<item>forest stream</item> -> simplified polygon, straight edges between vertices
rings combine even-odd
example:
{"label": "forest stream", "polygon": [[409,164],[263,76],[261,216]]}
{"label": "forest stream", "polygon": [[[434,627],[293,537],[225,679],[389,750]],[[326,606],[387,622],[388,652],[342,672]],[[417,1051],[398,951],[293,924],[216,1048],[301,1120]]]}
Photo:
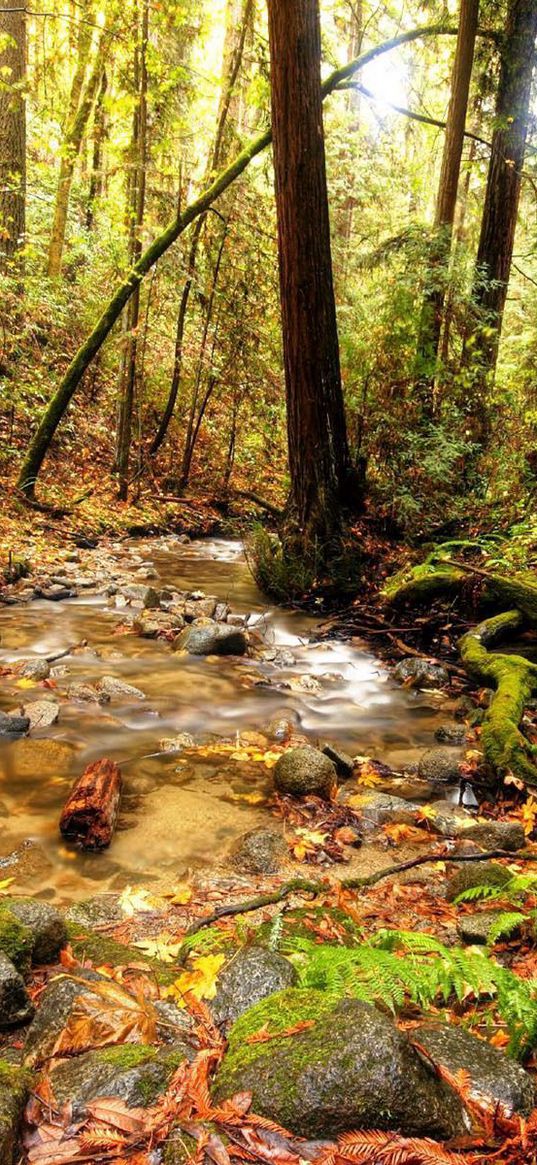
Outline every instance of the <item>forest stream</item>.
{"label": "forest stream", "polygon": [[[87,643],[52,666],[50,691],[10,673],[1,680],[1,708],[8,713],[24,703],[43,699],[61,702],[57,722],[21,740],[1,744],[0,865],[25,892],[70,900],[144,881],[178,877],[219,864],[232,843],[246,831],[269,821],[270,771],[240,756],[240,743],[259,741],[259,733],[278,739],[278,723],[287,719],[313,744],[329,742],[353,755],[372,756],[396,769],[411,765],[434,741],[434,732],[451,707],[443,692],[413,692],[397,684],[361,641],[315,641],[319,620],[301,612],[271,607],[254,583],[239,541],[208,539],[183,544],[174,536],[161,539],[121,543],[95,553],[91,568],[95,576],[112,565],[125,585],[155,574],[155,586],[212,594],[248,619],[248,628],[258,643],[256,657],[205,657],[172,652],[166,640],[142,638],[125,626],[125,598],[106,594],[80,588],[77,597],[63,601],[36,600],[0,609],[0,667],[56,655],[83,641]],[[86,855],[65,845],[58,832],[59,813],[72,783],[88,764],[105,755],[121,764],[124,784],[120,825],[109,851]],[[122,696],[104,704],[64,696],[68,685],[97,683],[106,674],[138,688],[146,698]],[[222,740],[236,744],[238,753],[213,755],[210,748]],[[179,751],[161,751],[161,742],[183,735],[186,747]],[[359,856],[362,871],[368,869],[368,848]],[[83,573],[76,562],[70,566],[75,575]]]}

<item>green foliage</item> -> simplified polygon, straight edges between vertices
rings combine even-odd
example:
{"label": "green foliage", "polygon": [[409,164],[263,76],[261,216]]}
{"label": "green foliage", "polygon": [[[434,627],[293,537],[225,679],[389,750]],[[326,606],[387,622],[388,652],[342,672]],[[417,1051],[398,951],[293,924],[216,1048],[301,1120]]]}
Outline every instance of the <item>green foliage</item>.
{"label": "green foliage", "polygon": [[519,978],[478,948],[447,947],[431,935],[386,929],[379,931],[372,941],[351,947],[333,947],[317,944],[306,938],[290,936],[284,943],[285,951],[296,966],[301,986],[324,991],[335,996],[349,995],[387,1007],[394,1012],[400,1010],[408,999],[425,1009],[456,1001],[463,1007],[471,995],[476,1000],[490,1000],[509,1030],[511,1052],[522,1056],[537,1037],[537,1006],[536,983]]}

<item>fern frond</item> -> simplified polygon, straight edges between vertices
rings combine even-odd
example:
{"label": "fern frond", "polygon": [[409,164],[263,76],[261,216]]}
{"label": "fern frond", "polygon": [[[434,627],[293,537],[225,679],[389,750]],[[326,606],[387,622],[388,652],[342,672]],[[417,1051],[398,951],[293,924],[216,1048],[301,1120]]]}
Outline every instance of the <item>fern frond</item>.
{"label": "fern frond", "polygon": [[468,888],[455,897],[454,902],[455,905],[482,900],[491,900],[505,897],[504,886],[494,886],[486,884],[482,884]]}
{"label": "fern frond", "polygon": [[508,938],[528,920],[528,916],[520,912],[502,912],[492,925],[488,933],[487,944],[490,948],[499,938]]}
{"label": "fern frond", "polygon": [[389,1132],[374,1131],[370,1132],[355,1132],[344,1134],[338,1141],[338,1150],[340,1158],[356,1165],[366,1165],[370,1162],[376,1165],[462,1165],[470,1159],[466,1156],[446,1150],[441,1144],[428,1138],[408,1138]]}

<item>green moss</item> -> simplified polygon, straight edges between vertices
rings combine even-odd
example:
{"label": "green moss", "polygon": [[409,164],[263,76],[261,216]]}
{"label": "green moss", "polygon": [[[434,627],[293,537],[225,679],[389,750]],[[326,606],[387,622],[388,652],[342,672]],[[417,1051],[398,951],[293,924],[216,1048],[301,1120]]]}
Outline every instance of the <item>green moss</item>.
{"label": "green moss", "polygon": [[102,1062],[118,1068],[127,1070],[156,1057],[158,1048],[148,1045],[123,1044],[119,1046],[106,1048],[100,1051],[99,1057]]}
{"label": "green moss", "polygon": [[[246,1067],[249,1063],[258,1059],[262,1045],[246,1043],[248,1038],[266,1026],[270,1033],[283,1032],[305,1020],[317,1020],[334,1006],[333,998],[318,990],[289,988],[271,996],[252,1007],[234,1023],[229,1034],[229,1047],[218,1076],[218,1087],[220,1096],[224,1094],[226,1077],[230,1079],[237,1069]],[[270,1040],[270,1048],[278,1048],[283,1041]]]}
{"label": "green moss", "polygon": [[81,960],[85,958],[91,960],[94,966],[106,965],[119,966],[134,962],[146,964],[154,975],[157,982],[161,985],[168,986],[173,984],[177,978],[178,972],[177,968],[163,963],[158,960],[150,958],[137,949],[123,944],[87,929],[75,922],[66,922],[68,936],[74,955]]}
{"label": "green moss", "polygon": [[385,582],[382,593],[386,600],[393,605],[400,605],[408,603],[422,604],[440,595],[449,594],[459,589],[464,577],[462,572],[448,566],[444,563],[427,560],[426,562],[399,572]]}
{"label": "green moss", "polygon": [[327,923],[333,923],[343,933],[341,938],[331,938],[323,936],[323,942],[329,945],[353,945],[359,935],[359,927],[342,909],[323,906],[311,906],[289,910],[256,928],[255,939],[256,945],[261,945],[278,951],[286,938],[292,935],[311,939],[316,937],[311,925],[318,928]]}
{"label": "green moss", "polygon": [[163,1156],[163,1165],[185,1165],[188,1161],[196,1156],[197,1148],[197,1142],[195,1138],[184,1132],[181,1128],[176,1128],[170,1135],[164,1147]]}
{"label": "green moss", "polygon": [[24,973],[29,970],[33,945],[33,938],[30,930],[15,917],[4,903],[0,902],[0,950],[11,960],[18,970]]}

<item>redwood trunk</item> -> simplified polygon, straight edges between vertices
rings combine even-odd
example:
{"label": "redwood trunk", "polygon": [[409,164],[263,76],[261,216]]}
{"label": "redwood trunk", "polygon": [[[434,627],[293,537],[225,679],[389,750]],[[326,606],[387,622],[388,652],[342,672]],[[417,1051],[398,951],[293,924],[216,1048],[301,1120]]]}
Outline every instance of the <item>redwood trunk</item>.
{"label": "redwood trunk", "polygon": [[60,820],[60,831],[65,838],[78,844],[81,848],[89,850],[98,850],[106,847],[110,844],[117,821],[121,796],[122,782],[120,770],[116,763],[107,759],[103,759],[89,765],[75,783],[62,812]]}
{"label": "redwood trunk", "polygon": [[456,207],[469,94],[477,31],[479,8],[479,0],[461,0],[458,34],[451,84],[451,91],[435,215],[433,245],[427,278],[428,286],[424,295],[418,341],[418,387],[422,400],[424,414],[430,418],[434,415],[434,379],[444,311],[447,275]]}
{"label": "redwood trunk", "polygon": [[537,32],[537,0],[510,0],[504,37],[496,109],[495,123],[477,258],[474,294],[483,327],[478,332],[477,343],[473,350],[478,365],[479,415],[479,431],[476,435],[482,441],[486,439],[489,424],[486,406],[486,391],[494,377],[503,315],[507,294],[513,251],[527,135]]}
{"label": "redwood trunk", "polygon": [[310,547],[315,539],[324,544],[339,529],[340,507],[346,491],[350,466],[341,380],[331,257],[320,76],[320,20],[317,0],[268,0],[271,71],[272,121],[278,230],[282,326],[287,406],[289,463],[291,482],[289,516],[304,547]]}
{"label": "redwood trunk", "polygon": [[0,42],[7,36],[10,41],[0,51],[0,270],[5,269],[6,261],[14,257],[24,243],[26,188],[26,124],[24,87],[26,67],[26,12],[19,0],[6,0],[0,11]]}

